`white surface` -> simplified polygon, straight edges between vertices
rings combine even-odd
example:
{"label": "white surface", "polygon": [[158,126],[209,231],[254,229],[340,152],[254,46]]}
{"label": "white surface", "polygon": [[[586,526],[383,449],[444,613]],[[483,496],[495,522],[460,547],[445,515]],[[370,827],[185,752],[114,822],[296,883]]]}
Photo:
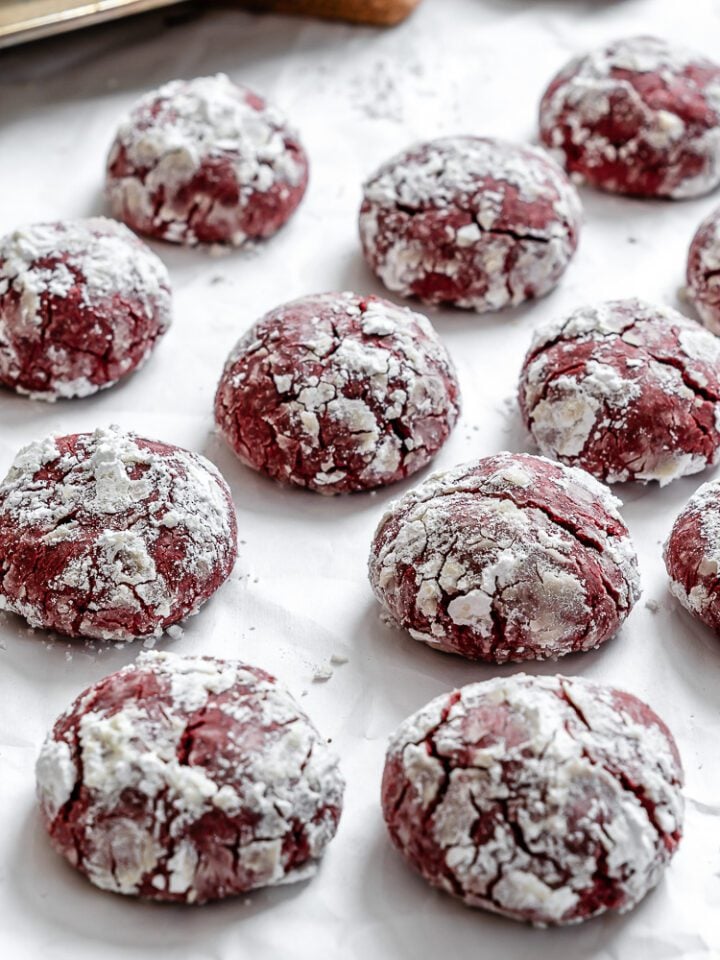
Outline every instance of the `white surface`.
{"label": "white surface", "polygon": [[[298,124],[313,164],[308,197],[287,229],[256,253],[213,259],[196,252],[156,246],[172,273],[176,322],[145,369],[119,387],[91,399],[51,405],[0,395],[0,472],[4,472],[19,444],[52,431],[83,430],[114,423],[203,451],[218,464],[233,487],[243,544],[233,578],[168,649],[242,657],[284,678],[341,752],[348,785],[341,827],[319,875],[311,882],[198,909],[153,906],[98,892],[52,854],[36,817],[32,765],[46,729],[77,691],[132,659],[137,648],[99,650],[29,634],[21,621],[8,617],[0,622],[1,866],[0,947],[8,960],[118,960],[125,958],[252,960],[380,960],[452,958],[643,960],[717,957],[720,947],[720,765],[718,761],[720,641],[682,612],[667,592],[659,548],[678,510],[707,474],[668,486],[619,490],[640,553],[644,595],[622,633],[598,652],[530,670],[575,673],[621,685],[646,699],[662,714],[678,738],[687,773],[686,837],[663,883],[634,913],[559,931],[538,931],[463,907],[415,879],[388,845],[377,798],[386,738],[403,717],[446,688],[514,670],[475,665],[434,652],[381,624],[364,574],[368,543],[384,504],[403,489],[333,500],[281,489],[242,468],[212,432],[211,402],[223,360],[239,334],[263,311],[290,297],[334,287],[381,292],[360,261],[355,226],[361,180],[385,157],[418,137],[470,132],[531,139],[541,87],[572,52],[625,33],[653,30],[713,52],[720,27],[718,0],[585,0],[426,0],[417,15],[393,33],[219,11],[161,33],[155,18],[5,53],[0,60],[0,226],[4,232],[22,221],[99,213],[103,160],[116,120],[140,92],[170,78],[225,70],[275,99]],[[436,464],[442,466],[527,442],[508,403],[534,323],[594,299],[632,295],[674,303],[693,229],[720,198],[661,205],[585,193],[586,226],[578,255],[557,293],[529,308],[488,318],[448,311],[435,314],[436,323],[458,363],[465,415]],[[349,657],[324,684],[311,679],[334,653]]]}

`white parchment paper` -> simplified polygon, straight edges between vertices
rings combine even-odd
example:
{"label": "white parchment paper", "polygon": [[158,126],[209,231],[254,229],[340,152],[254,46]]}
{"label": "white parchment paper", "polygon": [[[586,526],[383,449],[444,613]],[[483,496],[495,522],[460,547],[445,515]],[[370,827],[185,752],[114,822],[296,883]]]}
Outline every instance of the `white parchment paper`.
{"label": "white parchment paper", "polygon": [[[382,293],[361,261],[355,232],[361,181],[380,162],[415,139],[451,133],[491,134],[521,140],[534,138],[536,104],[546,81],[573,53],[624,34],[654,31],[718,56],[719,0],[425,0],[416,15],[394,32],[217,10],[166,28],[161,17],[146,18],[6,52],[0,56],[0,230],[26,221],[100,213],[103,159],[119,117],[141,92],[171,78],[224,71],[275,99],[298,125],[312,161],[311,186],[290,226],[263,248],[216,259],[202,253],[155,245],[172,273],[176,322],[145,369],[120,386],[88,400],[49,405],[0,394],[0,471],[3,475],[19,445],[54,431],[66,433],[112,423],[201,451],[217,463],[233,488],[242,542],[235,572],[220,593],[187,625],[181,640],[161,640],[162,648],[248,659],[285,680],[340,752],[348,784],[343,822],[316,879],[201,909],[154,906],[97,891],[51,852],[35,812],[33,766],[38,746],[54,718],[82,688],[132,660],[139,648],[70,643],[29,631],[17,617],[0,619],[0,955],[8,960],[181,960],[423,960],[436,957],[577,960],[695,960],[720,956],[720,641],[680,610],[667,592],[660,547],[678,511],[706,475],[657,487],[620,489],[639,552],[644,595],[619,636],[595,653],[527,669],[578,674],[623,686],[647,700],[665,718],[679,742],[687,773],[686,837],[662,884],[633,913],[563,930],[540,931],[469,909],[428,888],[405,867],[386,839],[377,799],[386,738],[402,718],[445,689],[514,670],[473,664],[433,652],[381,623],[365,577],[369,539],[385,504],[404,488],[334,500],[282,489],[243,468],[213,433],[212,398],[224,358],[242,331],[268,308],[299,295],[333,288]],[[688,242],[700,220],[720,197],[681,203],[642,202],[582,192],[587,219],[579,253],[557,292],[534,306],[490,317],[446,310],[432,315],[458,365],[464,396],[464,418],[435,463],[439,468],[502,449],[528,447],[513,404],[517,373],[535,324],[590,300],[635,295],[676,305]],[[334,654],[349,658],[324,683],[312,680]]]}

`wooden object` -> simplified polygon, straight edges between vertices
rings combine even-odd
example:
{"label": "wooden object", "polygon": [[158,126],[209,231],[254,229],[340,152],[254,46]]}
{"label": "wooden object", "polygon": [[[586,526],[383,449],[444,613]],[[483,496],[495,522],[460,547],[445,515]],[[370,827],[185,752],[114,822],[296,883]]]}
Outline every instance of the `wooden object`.
{"label": "wooden object", "polygon": [[407,17],[418,5],[421,0],[256,0],[250,5],[257,9],[269,9],[277,12],[298,14],[348,20],[368,24],[393,25]]}

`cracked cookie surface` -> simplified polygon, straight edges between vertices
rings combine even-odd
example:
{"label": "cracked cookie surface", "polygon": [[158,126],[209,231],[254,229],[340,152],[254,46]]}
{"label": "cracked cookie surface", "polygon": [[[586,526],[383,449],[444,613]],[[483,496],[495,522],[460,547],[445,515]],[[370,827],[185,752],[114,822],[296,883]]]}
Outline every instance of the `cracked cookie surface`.
{"label": "cracked cookie surface", "polygon": [[251,90],[235,85],[225,74],[171,82],[141,97],[119,129],[107,160],[106,193],[113,214],[139,232],[162,240],[189,245],[225,244],[237,247],[247,242],[271,236],[287,221],[302,199],[308,182],[308,159],[296,135],[280,112]]}
{"label": "cracked cookie surface", "polygon": [[85,690],[57,721],[42,748],[36,766],[38,799],[53,847],[100,889],[157,900],[196,903],[223,898],[264,886],[299,881],[311,876],[336,830],[341,811],[344,785],[334,754],[288,692],[263,670],[235,661],[143,651],[135,662]]}
{"label": "cracked cookie surface", "polygon": [[546,659],[595,648],[615,634],[639,596],[639,580],[635,550],[618,511],[621,502],[585,471],[526,454],[502,453],[435,474],[388,507],[375,534],[369,559],[369,577],[374,593],[391,619],[416,639],[436,649],[490,662]]}
{"label": "cracked cookie surface", "polygon": [[689,249],[686,274],[687,282],[686,295],[695,308],[703,324],[715,335],[720,335],[720,209],[716,209],[702,222],[694,236]]}
{"label": "cracked cookie surface", "polygon": [[542,453],[569,465],[580,466],[604,482],[657,481],[662,485],[682,476],[696,473],[715,463],[720,455],[720,340],[697,323],[666,307],[630,298],[578,309],[564,320],[549,323],[537,331],[522,368],[518,397],[524,420]]}
{"label": "cracked cookie surface", "polygon": [[622,39],[572,60],[551,80],[540,105],[540,138],[574,178],[606,191],[642,196],[681,199],[701,195],[715,188],[720,181],[720,65],[700,55],[655,37],[643,36]]}
{"label": "cracked cookie surface", "polygon": [[549,292],[559,281],[577,246],[581,217],[580,200],[564,173],[542,149],[479,137],[450,137],[419,144],[389,160],[366,182],[359,220],[360,237],[366,261],[389,290],[433,304],[446,303],[485,312],[512,306]]}
{"label": "cracked cookie surface", "polygon": [[720,634],[720,535],[720,481],[714,480],[703,484],[689,500],[676,519],[664,548],[664,560],[670,580],[670,589],[673,594],[689,612]]}
{"label": "cracked cookie surface", "polygon": [[0,239],[0,383],[34,399],[53,401],[60,398],[83,397],[110,386],[143,364],[171,322],[170,282],[166,268],[155,254],[123,225],[100,217],[35,224],[15,231]]}
{"label": "cracked cookie surface", "polygon": [[383,777],[382,808],[391,839],[406,859],[428,882],[476,907],[538,925],[576,923],[612,909],[623,912],[635,906],[660,879],[681,838],[683,813],[681,762],[673,738],[665,725],[645,703],[628,693],[578,678],[517,676],[469,685],[441,696],[404,721],[390,740]]}
{"label": "cracked cookie surface", "polygon": [[351,293],[330,293],[305,297],[270,311],[241,338],[229,357],[216,393],[215,417],[220,430],[243,462],[279,481],[330,494],[365,490],[396,482],[425,466],[446,440],[459,415],[459,389],[452,361],[427,318],[374,296],[364,298]]}
{"label": "cracked cookie surface", "polygon": [[202,456],[171,445],[145,439],[113,429],[52,438],[22,448],[0,487],[0,608],[23,616],[32,627],[51,629],[68,636],[118,640],[154,635],[197,611],[228,577],[236,557],[237,526],[230,491],[216,468]]}

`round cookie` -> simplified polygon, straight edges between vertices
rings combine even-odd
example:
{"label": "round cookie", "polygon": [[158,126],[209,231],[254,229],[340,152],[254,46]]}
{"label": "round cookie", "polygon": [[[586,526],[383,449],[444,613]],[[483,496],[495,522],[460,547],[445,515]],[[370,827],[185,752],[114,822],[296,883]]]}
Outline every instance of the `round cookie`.
{"label": "round cookie", "polygon": [[431,647],[472,659],[498,663],[551,658],[595,648],[615,634],[640,594],[635,550],[618,511],[621,502],[586,472],[527,454],[502,453],[437,473],[390,505],[375,533],[368,564],[372,589],[391,620]]}
{"label": "round cookie", "polygon": [[113,429],[49,438],[21,449],[0,487],[0,608],[23,616],[31,626],[54,630],[66,636],[118,640],[160,635],[164,629],[195,613],[229,576],[236,557],[237,525],[229,489],[215,467],[198,454]]}
{"label": "round cookie", "polygon": [[720,335],[720,207],[711,213],[700,225],[692,240],[688,255],[686,275],[687,279],[686,295],[688,300],[692,303],[704,325],[716,335]]}
{"label": "round cookie", "polygon": [[235,661],[143,651],[134,663],[87,688],[58,719],[43,746],[36,765],[37,787],[42,816],[54,848],[95,885],[108,891],[162,901],[197,903],[224,898],[264,886],[304,880],[315,873],[319,859],[335,833],[341,811],[344,785],[334,754],[290,694],[263,670]]}
{"label": "round cookie", "polygon": [[86,396],[111,385],[143,364],[171,322],[170,278],[161,260],[123,225],[103,217],[36,224],[15,231],[0,239],[0,384],[42,401]]}
{"label": "round cookie", "polygon": [[549,323],[537,331],[521,371],[519,400],[523,418],[542,453],[570,465],[579,466],[605,482],[658,481],[662,486],[676,478],[699,472],[717,461],[720,451],[720,341],[701,326],[672,309],[629,298],[578,309],[564,320]]}
{"label": "round cookie", "polygon": [[366,261],[389,290],[433,304],[446,303],[482,312],[496,310],[547,294],[558,282],[576,249],[582,209],[575,190],[559,167],[540,149],[488,138],[452,137],[419,144],[387,161],[366,183],[359,221],[360,236]]}
{"label": "round cookie", "polygon": [[682,199],[708,193],[720,183],[720,65],[696,53],[654,37],[642,36],[622,39],[572,60],[557,74],[548,87],[540,104],[540,134],[543,143],[552,150],[573,178],[606,191],[640,196]]}
{"label": "round cookie", "polygon": [[383,778],[382,807],[391,839],[408,862],[431,884],[463,900],[467,904],[540,926],[576,923],[613,909],[622,913],[632,908],[658,883],[682,836],[682,768],[674,741],[666,726],[649,707],[632,695],[579,678],[515,676],[471,684],[436,699],[403,722],[390,741]]}
{"label": "round cookie", "polygon": [[703,484],[690,499],[676,519],[664,549],[664,560],[669,577],[671,591],[688,611],[715,631],[720,633],[720,579],[717,574],[720,569],[720,481],[714,480]]}
{"label": "round cookie", "polygon": [[173,81],[141,97],[119,129],[107,160],[106,194],[113,214],[139,232],[164,240],[188,245],[221,244],[236,246],[273,235],[288,219],[302,200],[308,181],[308,160],[299,140],[282,115],[251,90],[235,85],[224,73],[209,77]]}
{"label": "round cookie", "polygon": [[269,312],[243,336],[229,357],[216,393],[215,417],[220,430],[243,462],[277,480],[327,494],[366,490],[396,482],[425,466],[446,440],[459,415],[459,389],[452,362],[429,321],[421,315],[378,298],[346,293],[328,293],[301,298]]}

